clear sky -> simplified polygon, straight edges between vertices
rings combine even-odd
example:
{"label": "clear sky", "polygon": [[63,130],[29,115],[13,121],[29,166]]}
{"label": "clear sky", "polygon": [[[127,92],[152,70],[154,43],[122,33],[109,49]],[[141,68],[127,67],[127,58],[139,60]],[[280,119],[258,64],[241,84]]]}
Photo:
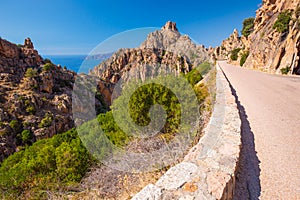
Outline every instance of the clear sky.
{"label": "clear sky", "polygon": [[34,44],[41,54],[87,54],[96,46],[101,42],[115,34],[131,29],[147,27],[160,27],[164,25],[166,21],[175,21],[180,32],[187,34],[196,41],[207,46],[215,46],[220,45],[221,41],[227,37],[232,33],[234,28],[241,30],[243,19],[248,17],[255,16],[255,12],[262,0],[231,0],[227,1],[221,0],[216,0],[174,1],[150,0],[146,1],[140,0],[103,0],[25,0],[0,0],[0,37],[16,43],[23,43],[25,37],[30,37]]}

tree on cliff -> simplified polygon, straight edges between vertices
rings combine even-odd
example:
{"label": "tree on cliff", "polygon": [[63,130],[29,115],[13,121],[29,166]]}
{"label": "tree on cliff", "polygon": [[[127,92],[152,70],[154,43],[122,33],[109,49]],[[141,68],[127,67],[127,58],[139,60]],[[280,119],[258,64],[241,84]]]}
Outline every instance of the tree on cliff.
{"label": "tree on cliff", "polygon": [[242,32],[241,30],[243,36],[248,37],[254,30],[254,21],[255,19],[251,17],[252,18],[248,18],[243,21],[243,27]]}

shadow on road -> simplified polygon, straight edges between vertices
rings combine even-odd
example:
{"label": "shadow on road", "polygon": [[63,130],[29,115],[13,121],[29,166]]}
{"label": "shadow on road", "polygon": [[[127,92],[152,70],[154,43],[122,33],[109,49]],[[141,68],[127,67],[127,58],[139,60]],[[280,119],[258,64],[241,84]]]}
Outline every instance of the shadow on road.
{"label": "shadow on road", "polygon": [[229,83],[232,93],[235,97],[237,106],[239,111],[239,115],[242,123],[241,126],[241,139],[242,145],[240,155],[240,159],[238,165],[238,169],[236,173],[236,181],[234,198],[232,199],[237,200],[246,199],[255,200],[259,199],[261,191],[260,178],[259,180],[260,174],[260,170],[259,165],[260,161],[258,160],[257,153],[255,150],[254,135],[251,129],[245,109],[241,104],[235,90],[228,79],[221,67],[220,67],[225,77]]}

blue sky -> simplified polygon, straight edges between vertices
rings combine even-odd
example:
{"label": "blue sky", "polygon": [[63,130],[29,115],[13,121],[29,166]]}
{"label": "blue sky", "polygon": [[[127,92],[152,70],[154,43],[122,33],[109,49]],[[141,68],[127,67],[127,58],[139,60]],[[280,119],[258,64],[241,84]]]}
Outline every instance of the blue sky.
{"label": "blue sky", "polygon": [[211,1],[149,1],[135,0],[131,1],[111,0],[100,1],[94,0],[30,0],[25,1],[15,0],[0,0],[0,37],[16,43],[23,43],[25,37],[30,37],[41,54],[87,54],[100,43],[106,39],[114,35],[127,30],[146,27],[160,27],[164,25],[167,20],[175,21],[180,32],[190,35],[194,40],[206,46],[216,46],[220,44],[222,40],[229,36],[234,28],[241,30],[243,19],[248,17],[255,16],[255,12],[262,1],[258,0],[244,1],[240,0],[222,1],[217,0]]}

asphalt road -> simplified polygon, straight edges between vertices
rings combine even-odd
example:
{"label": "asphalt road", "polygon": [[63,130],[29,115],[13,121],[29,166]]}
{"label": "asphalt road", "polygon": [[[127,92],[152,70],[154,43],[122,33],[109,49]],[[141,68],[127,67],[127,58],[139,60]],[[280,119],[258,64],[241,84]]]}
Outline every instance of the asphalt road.
{"label": "asphalt road", "polygon": [[243,134],[242,142],[244,146],[241,167],[242,169],[238,178],[238,184],[237,193],[241,193],[235,199],[247,197],[251,199],[300,199],[300,77],[293,77],[277,75],[272,75],[227,64],[221,60],[218,64],[224,72],[236,93],[243,118]]}

